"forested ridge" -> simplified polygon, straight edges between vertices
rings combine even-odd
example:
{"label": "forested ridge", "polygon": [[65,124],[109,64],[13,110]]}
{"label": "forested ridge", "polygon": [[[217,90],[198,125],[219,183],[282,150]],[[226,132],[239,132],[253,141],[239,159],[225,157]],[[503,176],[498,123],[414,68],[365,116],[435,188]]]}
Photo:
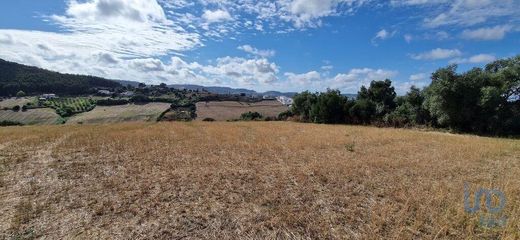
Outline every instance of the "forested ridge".
{"label": "forested ridge", "polygon": [[17,92],[22,91],[27,94],[34,94],[53,93],[61,95],[72,95],[92,93],[97,88],[116,88],[122,86],[118,82],[98,77],[82,75],[68,74],[64,74],[43,69],[24,65],[0,59],[0,96],[15,96]]}

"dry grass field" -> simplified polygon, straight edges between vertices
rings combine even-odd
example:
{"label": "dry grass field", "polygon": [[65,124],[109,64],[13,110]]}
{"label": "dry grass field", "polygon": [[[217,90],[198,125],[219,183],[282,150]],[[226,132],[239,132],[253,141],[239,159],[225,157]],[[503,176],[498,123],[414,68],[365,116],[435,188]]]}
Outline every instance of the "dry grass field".
{"label": "dry grass field", "polygon": [[277,117],[279,113],[283,112],[288,110],[288,107],[283,105],[277,101],[264,101],[256,103],[235,102],[229,101],[224,101],[220,102],[199,102],[196,104],[197,108],[197,119],[202,120],[206,118],[212,118],[218,121],[223,121],[230,120],[239,119],[242,113],[249,112],[257,112],[261,113],[264,117]]}
{"label": "dry grass field", "polygon": [[80,123],[89,124],[97,124],[116,123],[136,121],[155,121],[160,114],[170,108],[170,104],[166,103],[150,103],[141,105],[132,104],[117,106],[97,106],[91,111],[72,116],[67,122],[69,124],[76,124]]}
{"label": "dry grass field", "polygon": [[27,125],[48,125],[57,124],[61,117],[56,113],[54,109],[48,108],[42,108],[40,109],[32,109],[25,111],[17,111],[17,112],[9,110],[0,110],[0,121],[12,121],[21,123]]}
{"label": "dry grass field", "polygon": [[11,108],[15,106],[19,106],[21,107],[26,104],[32,102],[36,102],[35,97],[26,97],[22,98],[8,98],[1,101],[0,102],[0,109],[7,108]]}
{"label": "dry grass field", "polygon": [[[285,122],[258,122],[216,123],[192,122],[188,123],[128,123],[108,125],[83,125],[0,128],[0,238],[93,239],[479,239],[520,239],[520,141],[397,129],[382,129],[367,127],[302,124]],[[501,189],[508,198],[503,212],[508,218],[507,225],[499,228],[486,228],[479,226],[478,215],[464,212],[464,183],[470,183],[473,190],[478,187]]]}

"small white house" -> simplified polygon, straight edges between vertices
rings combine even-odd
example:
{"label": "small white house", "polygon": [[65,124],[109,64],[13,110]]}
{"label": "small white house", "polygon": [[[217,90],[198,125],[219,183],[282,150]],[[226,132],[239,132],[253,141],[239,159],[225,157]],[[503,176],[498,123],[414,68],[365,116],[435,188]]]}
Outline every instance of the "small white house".
{"label": "small white house", "polygon": [[51,99],[55,99],[58,98],[56,94],[44,94],[39,98],[47,100]]}
{"label": "small white house", "polygon": [[98,90],[98,94],[103,95],[110,95],[113,93],[111,91],[107,90]]}
{"label": "small white house", "polygon": [[122,93],[121,92],[121,96],[126,97],[132,97],[134,94],[134,92],[130,91],[126,91]]}

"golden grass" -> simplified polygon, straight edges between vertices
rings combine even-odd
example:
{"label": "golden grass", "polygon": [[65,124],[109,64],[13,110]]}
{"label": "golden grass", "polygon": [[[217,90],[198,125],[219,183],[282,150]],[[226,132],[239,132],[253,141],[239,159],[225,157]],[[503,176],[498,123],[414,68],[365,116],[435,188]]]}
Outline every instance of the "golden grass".
{"label": "golden grass", "polygon": [[[191,123],[132,123],[108,125],[14,127],[0,128],[0,238],[27,236],[54,239],[157,239],[435,239],[520,238],[520,141],[407,130],[364,127],[303,124],[283,122],[262,122],[214,123],[195,122]],[[463,209],[464,182],[477,186],[502,190],[508,198],[504,212],[509,218],[506,227],[489,229],[478,226],[478,215],[467,214]]]}
{"label": "golden grass", "polygon": [[146,104],[131,104],[116,106],[98,106],[91,111],[75,115],[68,120],[66,124],[76,124],[80,123],[91,124],[97,124],[116,123],[138,121],[155,121],[159,116],[163,112],[170,108],[170,104],[166,103],[150,103]]}
{"label": "golden grass", "polygon": [[20,111],[22,110],[16,112],[11,110],[0,110],[0,121],[9,121],[18,122],[27,125],[42,125],[57,124],[61,117],[56,113],[54,109],[48,108],[41,108],[39,109],[30,109],[26,111]]}
{"label": "golden grass", "polygon": [[12,97],[14,98],[8,98],[1,101],[0,102],[0,108],[11,108],[16,106],[20,106],[21,107],[26,104],[31,102],[35,102],[35,97],[28,97],[16,98]]}
{"label": "golden grass", "polygon": [[269,100],[256,103],[236,102],[229,101],[215,102],[199,102],[196,104],[197,108],[197,120],[202,120],[206,118],[212,118],[218,121],[234,120],[239,119],[242,113],[250,112],[257,112],[261,113],[265,117],[277,117],[279,113],[283,112],[288,110],[288,107],[275,100]]}

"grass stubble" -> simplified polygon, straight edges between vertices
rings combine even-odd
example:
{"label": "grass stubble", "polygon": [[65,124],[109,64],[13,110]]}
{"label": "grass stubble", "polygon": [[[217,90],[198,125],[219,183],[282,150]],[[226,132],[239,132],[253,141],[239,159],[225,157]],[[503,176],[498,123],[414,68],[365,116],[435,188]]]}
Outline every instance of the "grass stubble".
{"label": "grass stubble", "polygon": [[[190,123],[130,123],[106,125],[16,127],[0,128],[0,238],[101,239],[380,239],[470,239],[481,238],[520,239],[520,141],[397,129],[381,129],[369,127],[320,125],[279,122],[260,122],[214,123],[194,122]],[[482,228],[477,216],[464,212],[464,182],[476,187],[501,189],[508,198],[504,213],[508,218],[507,225],[500,228]]]}

